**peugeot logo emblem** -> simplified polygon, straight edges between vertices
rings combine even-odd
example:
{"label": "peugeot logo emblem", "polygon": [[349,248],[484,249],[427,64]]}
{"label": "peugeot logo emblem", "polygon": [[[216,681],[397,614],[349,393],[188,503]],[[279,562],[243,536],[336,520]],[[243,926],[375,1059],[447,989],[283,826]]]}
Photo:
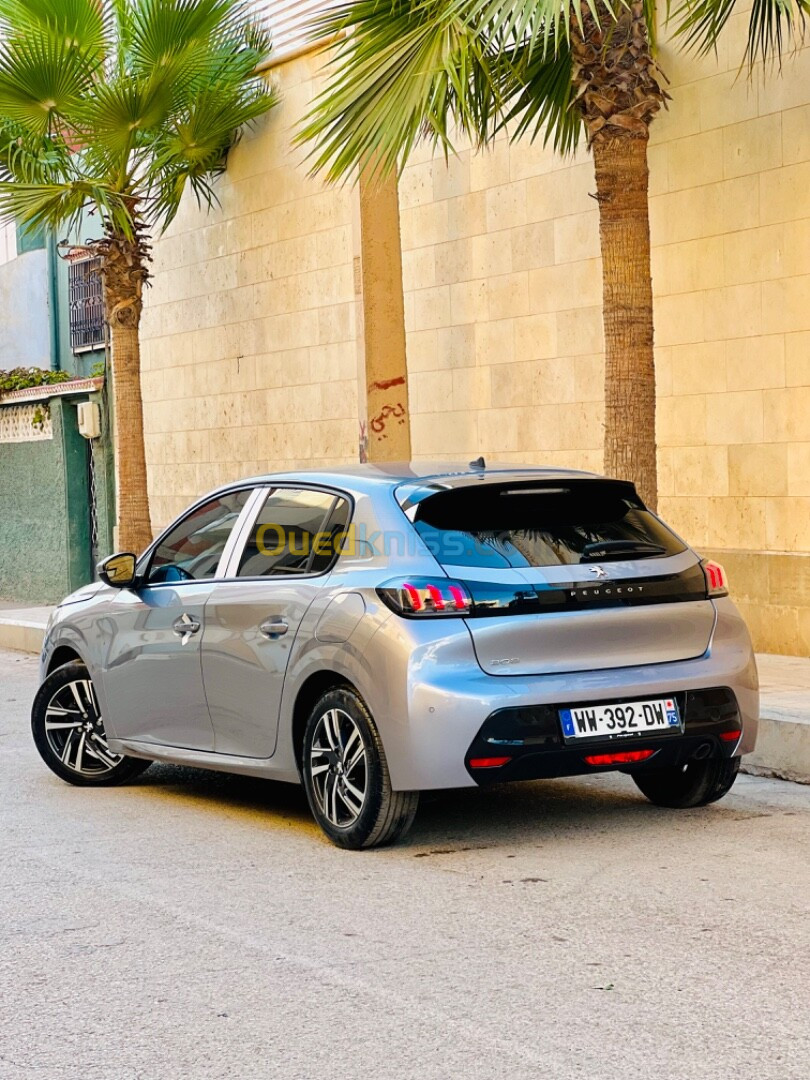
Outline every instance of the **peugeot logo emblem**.
{"label": "peugeot logo emblem", "polygon": [[600,579],[607,577],[607,573],[603,567],[598,565],[594,565],[588,568],[593,576]]}

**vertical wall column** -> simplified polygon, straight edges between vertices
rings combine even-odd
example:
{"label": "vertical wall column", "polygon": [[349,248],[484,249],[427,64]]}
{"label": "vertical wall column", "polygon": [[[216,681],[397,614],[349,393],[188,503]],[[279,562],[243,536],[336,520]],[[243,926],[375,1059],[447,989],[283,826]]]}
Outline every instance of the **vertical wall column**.
{"label": "vertical wall column", "polygon": [[[362,362],[360,366],[361,390],[363,379],[365,384],[366,415],[360,418],[360,458],[371,462],[408,461],[411,457],[410,421],[408,394],[398,190],[396,175],[382,180],[369,174],[368,170],[361,174],[359,187],[360,249],[358,292],[362,329]],[[363,409],[363,392],[360,397],[361,414]]]}

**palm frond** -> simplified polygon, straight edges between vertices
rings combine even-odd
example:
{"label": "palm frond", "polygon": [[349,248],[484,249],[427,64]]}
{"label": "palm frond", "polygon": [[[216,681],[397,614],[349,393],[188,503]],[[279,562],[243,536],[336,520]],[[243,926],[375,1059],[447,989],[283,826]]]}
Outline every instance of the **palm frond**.
{"label": "palm frond", "polygon": [[220,160],[231,144],[235,130],[266,112],[272,91],[264,85],[256,85],[252,91],[235,99],[231,93],[212,88],[208,92],[199,95],[185,115],[178,117],[166,128],[156,149],[155,159],[157,167],[175,167],[182,162],[189,174],[197,174],[211,168]]}
{"label": "palm frond", "polygon": [[119,74],[127,73],[127,58],[131,49],[133,33],[133,17],[137,0],[108,0],[113,28],[113,37],[115,44],[115,71]]}
{"label": "palm frond", "polygon": [[72,115],[77,128],[89,140],[104,147],[112,154],[124,154],[135,145],[139,133],[148,133],[160,124],[169,114],[173,99],[173,88],[162,80],[123,76],[108,82],[99,82],[91,95],[74,109]]}
{"label": "palm frond", "polygon": [[323,171],[333,180],[348,174],[358,162],[374,162],[381,175],[397,170],[421,135],[450,152],[454,127],[481,144],[493,136],[503,104],[498,97],[499,84],[490,68],[499,27],[482,16],[499,14],[504,34],[518,20],[521,27],[526,23],[528,10],[538,4],[528,0],[360,0],[339,5],[318,22],[315,32],[334,38],[331,81],[306,117],[298,141],[311,140],[316,144],[311,156],[313,172]]}
{"label": "palm frond", "polygon": [[183,193],[189,186],[198,199],[210,205],[215,196],[211,184],[224,167],[227,153],[244,125],[252,122],[275,103],[275,93],[254,72],[270,45],[254,18],[252,5],[240,0],[0,0],[0,213],[26,224],[52,226],[76,220],[86,206],[94,206],[107,226],[130,238],[147,222],[163,229],[175,214]]}
{"label": "palm frond", "polygon": [[32,32],[24,37],[12,39],[6,48],[0,50],[0,115],[26,125],[33,134],[45,134],[52,131],[56,118],[66,116],[91,90],[102,60],[94,49],[85,49],[69,40],[46,33]]}
{"label": "palm frond", "polygon": [[514,103],[505,121],[514,124],[512,135],[513,142],[528,136],[533,139],[542,137],[544,144],[550,143],[559,154],[566,155],[575,152],[583,131],[581,115],[574,107],[574,96],[572,82],[572,58],[569,43],[565,38],[547,55],[522,48],[514,51],[512,62],[522,89],[514,96]]}
{"label": "palm frond", "polygon": [[[269,51],[269,38],[261,31],[252,6],[241,0],[141,0],[133,5],[129,16],[129,51],[133,70],[137,72],[153,72],[167,66],[179,57],[197,51],[199,55],[214,53],[223,42],[238,43],[255,51]],[[200,54],[199,45],[206,46]]]}
{"label": "palm frond", "polygon": [[211,88],[208,92],[199,94],[184,114],[177,117],[161,131],[158,141],[151,147],[153,184],[148,197],[149,219],[170,221],[174,216],[188,180],[199,199],[203,192],[209,205],[207,177],[215,176],[224,169],[227,154],[240,130],[265,113],[275,102],[275,92],[261,79],[245,86],[237,97],[229,89]]}
{"label": "palm frond", "polygon": [[[311,168],[333,180],[350,175],[355,165],[372,163],[379,176],[399,170],[420,137],[450,153],[457,132],[480,148],[510,121],[516,123],[519,136],[544,137],[565,153],[575,148],[582,125],[572,103],[570,35],[572,20],[581,21],[583,8],[579,0],[357,0],[337,5],[318,20],[313,32],[332,41],[331,79],[304,120],[297,140],[312,142]],[[615,18],[614,10],[629,5],[628,0],[583,1],[598,19]],[[654,21],[654,0],[643,0],[649,18]]]}
{"label": "palm frond", "polygon": [[26,184],[18,182],[0,181],[0,220],[13,220],[32,231],[42,227],[56,229],[66,225],[71,229],[79,224],[84,208],[90,203],[97,205],[125,236],[131,237],[134,231],[131,209],[120,195],[103,182],[88,179],[59,184],[55,183]]}
{"label": "palm frond", "polygon": [[101,0],[0,0],[0,35],[5,38],[20,38],[32,35],[66,41],[85,52],[100,58],[106,54],[111,37],[112,25],[107,4]]}
{"label": "palm frond", "polygon": [[[780,60],[789,45],[801,45],[805,36],[807,19],[810,14],[810,0],[754,0],[750,12],[747,40],[741,62],[751,68],[759,60]],[[675,7],[668,3],[667,18],[674,26],[676,36],[682,39],[686,48],[703,55],[715,49],[719,36],[735,9],[736,0],[681,0]]]}

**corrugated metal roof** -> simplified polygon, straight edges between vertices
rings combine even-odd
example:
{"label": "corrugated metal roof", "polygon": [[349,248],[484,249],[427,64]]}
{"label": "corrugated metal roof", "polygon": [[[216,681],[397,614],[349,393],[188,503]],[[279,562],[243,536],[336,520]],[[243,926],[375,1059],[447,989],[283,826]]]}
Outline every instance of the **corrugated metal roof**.
{"label": "corrugated metal roof", "polygon": [[311,42],[313,25],[318,16],[325,12],[328,8],[336,6],[341,0],[257,0],[256,9],[266,21],[272,35],[273,47],[271,61],[277,62],[287,56],[299,51]]}

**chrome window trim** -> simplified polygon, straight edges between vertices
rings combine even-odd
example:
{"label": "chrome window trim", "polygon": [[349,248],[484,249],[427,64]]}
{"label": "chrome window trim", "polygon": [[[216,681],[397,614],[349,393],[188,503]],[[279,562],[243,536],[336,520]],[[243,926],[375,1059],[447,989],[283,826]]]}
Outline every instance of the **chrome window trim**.
{"label": "chrome window trim", "polygon": [[217,567],[216,580],[226,579],[237,548],[241,551],[255,516],[252,512],[254,508],[261,505],[263,501],[263,493],[271,489],[263,486],[254,488],[230,534]]}
{"label": "chrome window trim", "polygon": [[251,531],[268,495],[273,489],[273,485],[264,485],[255,488],[252,496],[248,501],[245,508],[247,512],[244,517],[239,523],[238,535],[234,536],[234,542],[228,553],[228,559],[220,565],[218,569],[220,579],[229,583],[234,580],[239,580],[236,575],[244,548]]}

